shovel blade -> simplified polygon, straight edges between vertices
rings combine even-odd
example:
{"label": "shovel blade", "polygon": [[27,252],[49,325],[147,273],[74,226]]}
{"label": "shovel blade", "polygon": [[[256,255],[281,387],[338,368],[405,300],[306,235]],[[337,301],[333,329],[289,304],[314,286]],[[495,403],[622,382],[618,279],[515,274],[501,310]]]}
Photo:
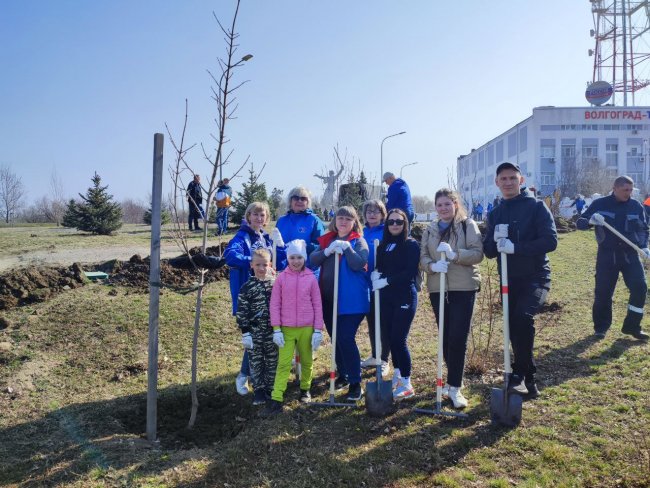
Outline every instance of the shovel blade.
{"label": "shovel blade", "polygon": [[374,417],[383,417],[388,415],[393,412],[395,408],[392,389],[392,382],[380,380],[381,381],[367,382],[366,389],[365,401],[368,414]]}
{"label": "shovel blade", "polygon": [[490,405],[491,421],[493,425],[498,424],[511,427],[515,427],[520,423],[522,416],[522,397],[516,394],[508,394],[506,389],[491,388],[491,392]]}

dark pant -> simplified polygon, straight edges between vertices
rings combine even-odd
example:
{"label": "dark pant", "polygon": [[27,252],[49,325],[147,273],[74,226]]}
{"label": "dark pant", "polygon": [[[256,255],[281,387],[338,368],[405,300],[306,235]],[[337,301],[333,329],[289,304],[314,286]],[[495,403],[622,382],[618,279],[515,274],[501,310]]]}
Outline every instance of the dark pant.
{"label": "dark pant", "polygon": [[382,323],[385,323],[389,333],[390,341],[390,350],[392,355],[394,367],[400,369],[400,376],[404,378],[410,377],[411,373],[411,359],[407,344],[407,338],[417,307],[417,293],[414,286],[412,286],[408,295],[400,299],[396,297],[394,298],[387,294],[382,294],[380,315]]}
{"label": "dark pant", "polygon": [[[336,360],[336,365],[339,376],[346,377],[351,384],[360,383],[361,381],[360,355],[355,338],[358,328],[365,314],[345,314],[337,316],[337,338],[335,346]],[[323,317],[328,333],[332,338],[333,316],[333,303],[323,299]]]}
{"label": "dark pant", "polygon": [[194,229],[199,229],[199,219],[203,219],[203,210],[201,204],[195,205],[192,201],[188,201],[189,207],[188,226],[191,231],[194,224]]}
{"label": "dark pant", "polygon": [[[375,357],[376,353],[375,348],[375,306],[374,293],[371,293],[370,310],[366,317],[368,325],[368,329],[372,352],[372,357]],[[390,351],[390,337],[389,330],[386,325],[388,323],[380,318],[381,359],[383,361],[387,363]]]}
{"label": "dark pant", "polygon": [[[476,291],[450,291],[446,293],[444,309],[443,354],[444,360],[447,366],[447,383],[454,387],[460,387],[462,383],[467,345],[476,293]],[[430,293],[430,299],[437,322],[439,323],[439,307],[440,293]]]}
{"label": "dark pant", "polygon": [[216,215],[217,233],[221,235],[227,232],[228,226],[228,219],[229,207],[219,208],[218,207]]}
{"label": "dark pant", "polygon": [[509,278],[508,288],[509,294],[509,313],[510,339],[514,353],[513,374],[533,381],[536,371],[536,367],[533,354],[535,333],[534,317],[546,300],[547,295],[550,288],[550,281],[541,282],[527,278]]}
{"label": "dark pant", "polygon": [[614,250],[598,248],[595,281],[595,293],[592,314],[595,332],[606,332],[612,324],[612,300],[619,274],[622,273],[625,284],[630,292],[627,314],[623,323],[623,330],[631,332],[639,331],[645,303],[647,288],[643,267],[639,257],[635,251],[622,248]]}
{"label": "dark pant", "polygon": [[251,332],[254,348],[248,352],[252,385],[254,390],[264,390],[269,392],[273,390],[274,383],[278,359],[278,348],[273,341],[273,330],[269,327],[265,327],[261,331],[254,328]]}
{"label": "dark pant", "polygon": [[250,364],[249,359],[249,355],[248,350],[245,349],[243,354],[241,367],[240,368],[240,374],[244,375],[245,376],[250,376],[251,374]]}

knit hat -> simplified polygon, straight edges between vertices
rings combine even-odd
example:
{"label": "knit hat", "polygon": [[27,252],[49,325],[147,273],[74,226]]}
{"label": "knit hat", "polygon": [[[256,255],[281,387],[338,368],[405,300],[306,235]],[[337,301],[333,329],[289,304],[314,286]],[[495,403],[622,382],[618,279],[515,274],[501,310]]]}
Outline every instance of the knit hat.
{"label": "knit hat", "polygon": [[286,254],[288,258],[293,255],[298,255],[302,256],[305,260],[307,259],[306,244],[304,240],[300,239],[295,240],[291,241],[287,244],[286,250]]}

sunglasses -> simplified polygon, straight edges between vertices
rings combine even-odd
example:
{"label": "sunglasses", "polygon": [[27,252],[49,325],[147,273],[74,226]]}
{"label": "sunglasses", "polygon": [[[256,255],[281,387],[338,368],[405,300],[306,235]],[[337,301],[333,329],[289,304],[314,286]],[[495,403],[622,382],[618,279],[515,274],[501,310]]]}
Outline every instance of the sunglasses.
{"label": "sunglasses", "polygon": [[387,225],[390,226],[394,225],[401,226],[405,224],[405,220],[401,219],[388,219],[386,222]]}
{"label": "sunglasses", "polygon": [[310,199],[309,198],[304,196],[299,196],[295,195],[290,198],[295,201],[301,201],[306,202]]}

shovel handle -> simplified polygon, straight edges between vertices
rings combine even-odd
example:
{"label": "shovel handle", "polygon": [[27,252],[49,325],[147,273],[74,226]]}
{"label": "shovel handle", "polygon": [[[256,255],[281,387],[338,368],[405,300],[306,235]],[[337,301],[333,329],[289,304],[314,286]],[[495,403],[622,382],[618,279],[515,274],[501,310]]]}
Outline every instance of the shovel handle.
{"label": "shovel handle", "polygon": [[[437,362],[436,393],[436,403],[439,410],[442,400],[442,389],[443,359],[443,345],[444,331],[445,309],[444,310],[445,300],[446,273],[439,273],[440,277],[439,290],[440,290],[439,303],[438,323],[439,329],[438,341]],[[446,254],[441,251],[441,260],[446,260]]]}
{"label": "shovel handle", "polygon": [[[382,347],[381,343],[380,320],[380,290],[374,290],[374,305],[375,325],[375,329],[374,333],[375,337],[375,351],[376,373],[379,388],[379,381],[381,378],[381,353]],[[374,239],[374,257],[375,271],[378,271],[377,260],[377,256],[379,244],[379,239]]]}
{"label": "shovel handle", "polygon": [[606,222],[603,222],[603,226],[631,247],[638,253],[639,253],[644,260],[649,258],[640,248],[612,226]]}
{"label": "shovel handle", "polygon": [[501,288],[503,312],[503,329],[504,351],[504,371],[507,376],[511,373],[510,343],[509,324],[509,292],[508,283],[507,260],[507,255],[505,252],[501,252]]}
{"label": "shovel handle", "polygon": [[335,264],[334,265],[334,286],[333,303],[332,326],[332,350],[331,357],[330,380],[330,398],[334,398],[335,392],[336,358],[337,323],[338,301],[339,263],[340,256],[336,253],[334,253]]}
{"label": "shovel handle", "polygon": [[272,249],[272,269],[275,271],[277,271],[277,243],[273,242]]}

